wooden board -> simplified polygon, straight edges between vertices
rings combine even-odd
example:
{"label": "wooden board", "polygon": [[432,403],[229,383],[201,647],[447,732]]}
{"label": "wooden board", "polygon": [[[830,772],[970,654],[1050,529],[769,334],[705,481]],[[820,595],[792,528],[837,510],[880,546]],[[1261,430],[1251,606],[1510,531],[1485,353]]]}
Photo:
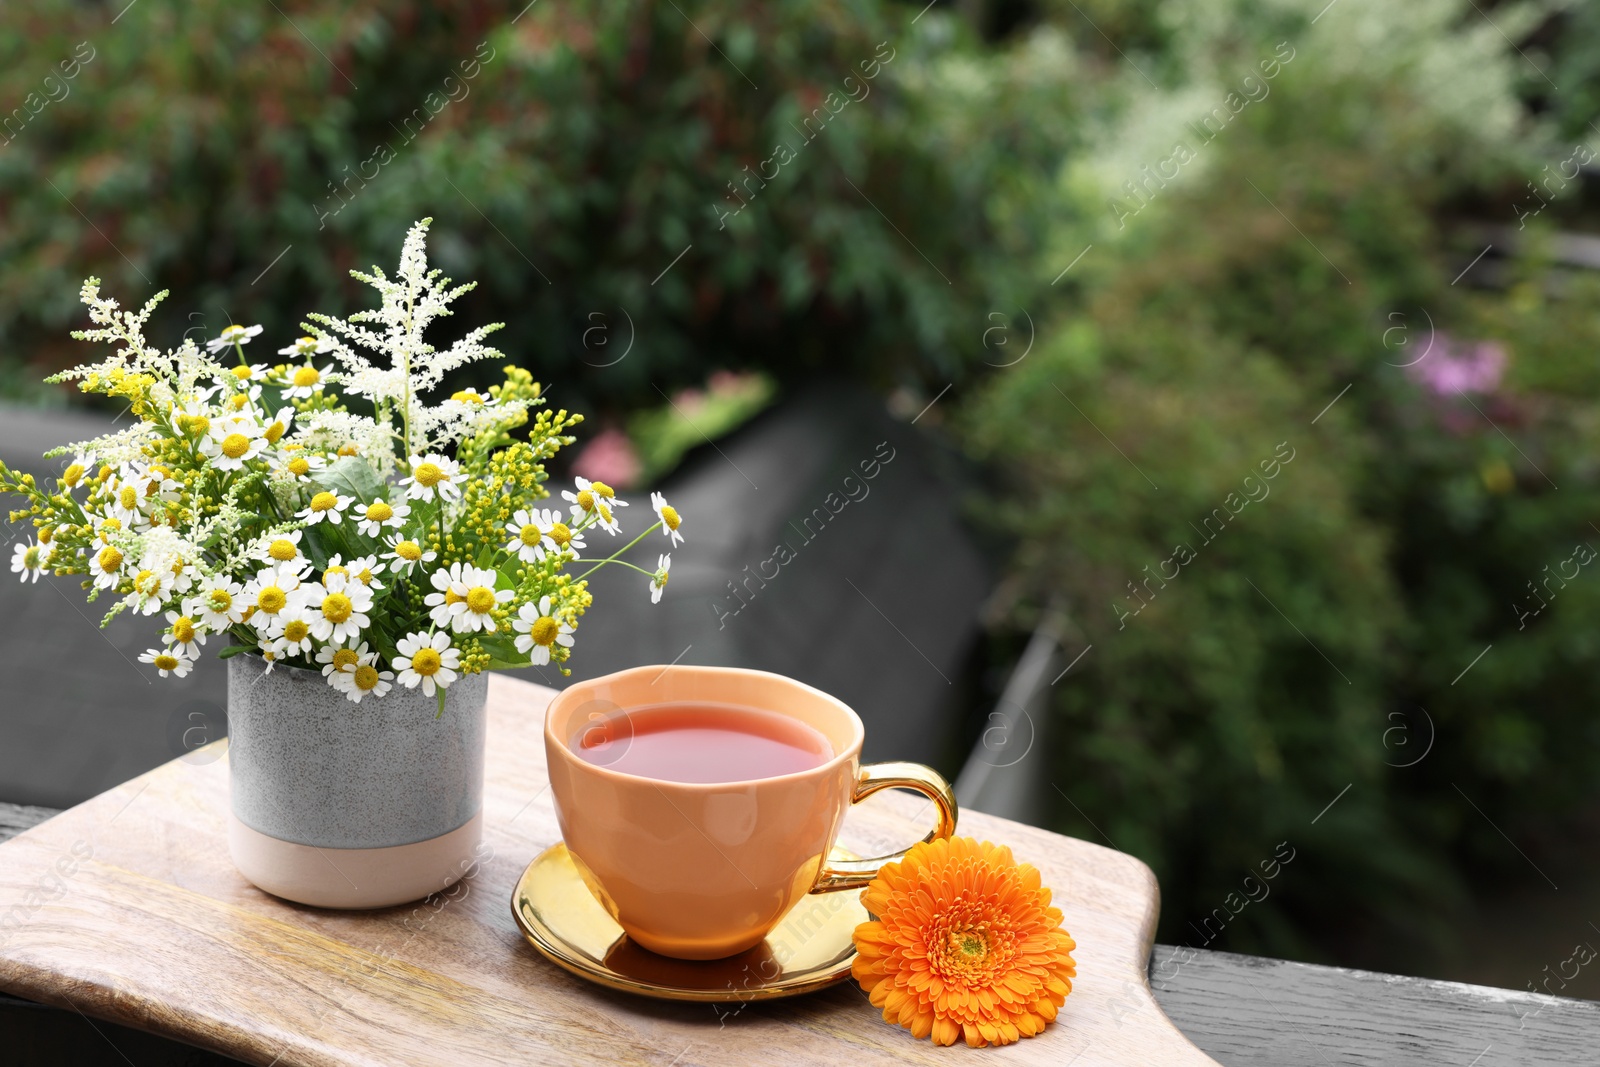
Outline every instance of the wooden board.
{"label": "wooden board", "polygon": [[[477,876],[422,904],[369,913],[328,912],[286,904],[251,887],[232,868],[226,848],[227,761],[190,754],[73,808],[0,846],[0,990],[177,1038],[260,1065],[533,1064],[776,1065],[795,1067],[905,1063],[945,1064],[964,1051],[936,1049],[883,1022],[853,982],[804,998],[738,1007],[657,1002],[599,989],[555,967],[522,940],[509,911],[511,888],[529,860],[558,838],[544,767],[541,727],[549,690],[497,676],[490,687],[485,839],[490,855]],[[988,1054],[1012,1064],[1196,1066],[1215,1063],[1191,1045],[1158,1008],[1145,978],[1159,903],[1155,879],[1137,859],[1088,843],[972,812],[962,814],[960,832],[1010,844],[1018,857],[1040,867],[1078,943],[1078,978],[1058,1021],[1043,1036]],[[931,820],[925,800],[899,795],[873,799],[852,813],[841,843],[868,855],[918,836]]]}

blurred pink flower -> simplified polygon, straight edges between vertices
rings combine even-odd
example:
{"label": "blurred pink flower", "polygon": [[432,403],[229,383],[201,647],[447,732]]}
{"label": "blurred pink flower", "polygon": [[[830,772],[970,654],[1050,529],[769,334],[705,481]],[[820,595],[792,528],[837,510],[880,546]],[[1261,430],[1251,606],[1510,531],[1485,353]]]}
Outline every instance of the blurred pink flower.
{"label": "blurred pink flower", "polygon": [[1405,368],[1407,377],[1438,395],[1446,397],[1472,393],[1490,393],[1499,387],[1508,355],[1502,345],[1493,341],[1461,342],[1439,331],[1434,337],[1431,346],[1421,359]]}
{"label": "blurred pink flower", "polygon": [[596,435],[584,446],[573,462],[573,473],[591,480],[604,482],[616,488],[631,488],[639,476],[641,465],[633,446],[626,434],[615,428],[609,428]]}

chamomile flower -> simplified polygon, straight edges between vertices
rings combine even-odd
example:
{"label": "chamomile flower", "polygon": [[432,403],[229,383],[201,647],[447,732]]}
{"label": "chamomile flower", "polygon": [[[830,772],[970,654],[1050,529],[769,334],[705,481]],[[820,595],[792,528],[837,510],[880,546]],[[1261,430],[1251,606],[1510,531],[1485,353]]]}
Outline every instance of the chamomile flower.
{"label": "chamomile flower", "polygon": [[323,490],[315,494],[311,499],[307,507],[296,513],[296,517],[305,520],[309,525],[325,521],[336,526],[341,523],[344,511],[354,502],[354,497]]}
{"label": "chamomile flower", "polygon": [[365,651],[367,645],[363,644],[357,651],[358,659],[356,666],[348,673],[333,676],[340,681],[334,686],[341,690],[349,700],[358,704],[366,695],[382,698],[392,687],[394,676],[393,672],[379,669],[376,663],[378,653]]}
{"label": "chamomile flower", "polygon": [[306,605],[291,602],[289,606],[276,614],[272,628],[267,632],[275,641],[280,654],[285,656],[297,654],[310,655],[313,649],[313,619],[311,611]]}
{"label": "chamomile flower", "polygon": [[263,427],[262,435],[269,445],[276,445],[292,426],[296,413],[296,409],[286,404],[276,412],[271,415],[271,421]]}
{"label": "chamomile flower", "polygon": [[326,460],[322,457],[308,454],[297,448],[296,450],[279,453],[275,460],[272,468],[274,473],[298,481],[305,479],[326,467]]}
{"label": "chamomile flower", "polygon": [[[337,673],[352,672],[359,662],[360,656],[355,649],[329,644],[319,649],[316,656],[316,662],[322,665],[322,673],[325,678],[330,678]],[[336,689],[340,683],[329,681]]]}
{"label": "chamomile flower", "polygon": [[549,535],[558,521],[557,513],[548,509],[516,510],[511,521],[504,527],[510,538],[505,547],[505,551],[516,554],[525,563],[543,563],[547,552],[559,551],[559,544]]}
{"label": "chamomile flower", "polygon": [[241,585],[231,581],[225,576],[218,576],[203,582],[198,593],[184,602],[183,610],[186,615],[198,619],[212,631],[221,632],[243,620],[244,611],[247,606]]}
{"label": "chamomile flower", "polygon": [[165,649],[149,649],[139,657],[139,661],[155,666],[161,679],[172,675],[181,678],[188,674],[193,665],[193,661],[179,652]]}
{"label": "chamomile flower", "polygon": [[681,524],[681,518],[675,508],[668,504],[662,494],[654,491],[651,495],[651,505],[662,525],[663,532],[670,539],[672,547],[676,547],[684,541],[683,535],[678,531]]}
{"label": "chamomile flower", "polygon": [[372,622],[367,614],[373,604],[372,592],[364,585],[340,573],[325,574],[323,584],[308,584],[301,587],[301,603],[307,612],[313,633],[319,640],[342,643],[354,640]]}
{"label": "chamomile flower", "polygon": [[207,348],[213,355],[230,346],[247,344],[253,338],[263,332],[263,328],[260,324],[247,327],[236,325],[230,325],[222,330],[219,336],[206,342]]}
{"label": "chamomile flower", "polygon": [[243,597],[245,604],[254,609],[250,617],[250,623],[263,633],[269,633],[277,626],[276,617],[291,605],[293,595],[302,588],[302,578],[300,572],[287,566],[262,568],[244,588]]}
{"label": "chamomile flower", "polygon": [[670,554],[663,554],[659,557],[657,571],[648,584],[652,603],[658,603],[668,581],[671,562]]}
{"label": "chamomile flower", "polygon": [[302,530],[293,530],[268,535],[262,538],[253,554],[269,566],[284,565],[292,565],[299,569],[309,561],[302,553],[300,544],[303,534]]}
{"label": "chamomile flower", "polygon": [[121,549],[111,544],[107,544],[89,557],[88,570],[96,587],[104,589],[114,588],[120,580],[126,563],[124,554]]}
{"label": "chamomile flower", "polygon": [[431,454],[424,456],[409,456],[409,476],[400,481],[399,485],[406,487],[408,498],[432,501],[437,497],[441,499],[460,499],[461,490],[457,480],[460,476],[458,463],[439,454]]}
{"label": "chamomile flower", "polygon": [[411,511],[410,505],[402,500],[393,504],[380,499],[357,509],[357,526],[360,531],[370,537],[376,538],[382,536],[384,526],[399,529]]}
{"label": "chamomile flower", "polygon": [[202,625],[189,615],[175,611],[168,611],[164,614],[168,624],[166,633],[169,645],[181,654],[192,659],[199,658],[199,647],[205,644],[206,637]]}
{"label": "chamomile flower", "polygon": [[265,364],[241,364],[229,368],[225,373],[239,383],[249,382],[258,382],[266,380],[267,368]]}
{"label": "chamomile flower", "polygon": [[431,608],[431,617],[437,626],[449,625],[456,633],[479,631],[495,632],[498,627],[491,614],[497,606],[515,597],[514,590],[495,590],[498,572],[457,563],[434,572],[430,580],[436,591],[425,598],[425,604]]}
{"label": "chamomile flower", "polygon": [[137,530],[149,525],[149,519],[144,509],[145,498],[138,481],[115,477],[106,483],[109,494],[105,510],[110,516],[117,519],[126,529]]}
{"label": "chamomile flower", "polygon": [[515,638],[515,646],[519,652],[528,654],[532,663],[538,665],[547,664],[550,660],[551,647],[558,644],[564,647],[571,647],[574,643],[572,626],[552,616],[551,597],[543,596],[537,604],[527,602],[520,607],[517,619],[512,620],[512,628],[520,635]]}
{"label": "chamomile flower", "polygon": [[252,419],[239,415],[211,421],[208,440],[201,443],[201,451],[211,459],[212,465],[221,470],[238,470],[267,450],[268,444],[259,425]]}
{"label": "chamomile flower", "polygon": [[325,353],[333,350],[335,345],[332,339],[327,337],[321,337],[303,336],[290,345],[278,350],[278,354],[287,356],[308,358],[315,355]]}
{"label": "chamomile flower", "polygon": [[259,638],[258,646],[260,653],[266,664],[263,674],[270,674],[277,663],[283,658],[278,646],[278,640],[267,636]]}
{"label": "chamomile flower", "polygon": [[577,492],[563,490],[562,497],[572,503],[571,512],[575,524],[590,524],[597,525],[614,535],[620,531],[620,525],[615,516],[615,509],[627,506],[627,502],[617,497],[614,490],[606,483],[577,477],[575,481]]}
{"label": "chamomile flower", "polygon": [[385,565],[374,556],[356,557],[347,563],[343,561],[342,554],[334,554],[323,571],[322,582],[326,588],[330,577],[340,576],[352,583],[357,582],[376,591],[384,589],[384,585],[375,577],[383,571]]}
{"label": "chamomile flower", "polygon": [[397,673],[395,681],[408,688],[421,686],[425,695],[432,696],[436,689],[445,689],[455,681],[460,664],[460,651],[450,646],[449,634],[440,629],[431,635],[419,632],[408,635],[397,642],[397,651],[401,654],[392,661]]}
{"label": "chamomile flower", "polygon": [[15,546],[11,568],[12,572],[20,575],[20,580],[24,583],[35,581],[47,565],[52,552],[52,546],[25,542]]}
{"label": "chamomile flower", "polygon": [[292,369],[289,374],[289,385],[283,389],[283,397],[288,398],[308,399],[322,390],[324,378],[330,367],[317,368],[309,362]]}
{"label": "chamomile flower", "polygon": [[126,599],[132,610],[141,615],[154,614],[161,609],[171,592],[174,576],[169,566],[160,566],[155,569],[139,569],[132,578],[132,589]]}
{"label": "chamomile flower", "polygon": [[387,560],[391,573],[398,577],[408,576],[417,565],[431,562],[438,556],[435,550],[426,550],[418,542],[407,539],[397,532],[386,542],[390,550],[382,557]]}

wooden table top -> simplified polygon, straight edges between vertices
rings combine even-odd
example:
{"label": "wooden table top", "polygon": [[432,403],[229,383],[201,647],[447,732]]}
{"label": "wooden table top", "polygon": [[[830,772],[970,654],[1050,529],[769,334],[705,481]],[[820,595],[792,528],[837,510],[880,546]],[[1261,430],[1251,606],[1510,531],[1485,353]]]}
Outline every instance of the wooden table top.
{"label": "wooden table top", "polygon": [[[510,913],[511,891],[526,864],[559,837],[547,784],[541,730],[551,690],[498,676],[491,681],[485,796],[486,861],[471,879],[418,905],[361,913],[325,911],[286,903],[253,888],[232,867],[226,844],[227,760],[218,748],[200,750],[81,804],[0,845],[0,990],[176,1038],[256,1064],[374,1067],[402,1064],[652,1064],[658,1067],[943,1063],[973,1050],[935,1048],[884,1022],[854,982],[803,997],[738,1007],[652,1001],[599,988],[549,963],[524,941]],[[1077,943],[1078,978],[1058,1020],[1042,1036],[987,1053],[1012,1064],[1197,1066],[1215,1063],[1192,1046],[1160,1011],[1145,979],[1159,903],[1155,879],[1140,861],[1096,845],[974,812],[962,813],[959,832],[1011,845],[1018,858],[1039,866]],[[874,798],[852,810],[840,843],[869,856],[901,846],[932,824],[926,801],[897,793]]]}

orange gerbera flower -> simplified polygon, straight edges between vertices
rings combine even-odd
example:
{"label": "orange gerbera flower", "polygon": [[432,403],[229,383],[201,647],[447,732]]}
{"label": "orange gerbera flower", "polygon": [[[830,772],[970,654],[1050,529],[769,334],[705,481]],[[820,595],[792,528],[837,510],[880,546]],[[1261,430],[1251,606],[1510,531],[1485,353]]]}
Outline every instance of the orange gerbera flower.
{"label": "orange gerbera flower", "polygon": [[1070,993],[1076,943],[1061,926],[1062,916],[1034,866],[1015,863],[1010,849],[966,837],[916,844],[900,862],[886,865],[863,893],[863,904],[876,919],[859,925],[853,935],[858,954],[851,971],[886,1021],[907,1027],[916,1039],[931,1036],[936,1045],[951,1045],[960,1037],[971,1047],[1010,1043],[1041,1033]]}

